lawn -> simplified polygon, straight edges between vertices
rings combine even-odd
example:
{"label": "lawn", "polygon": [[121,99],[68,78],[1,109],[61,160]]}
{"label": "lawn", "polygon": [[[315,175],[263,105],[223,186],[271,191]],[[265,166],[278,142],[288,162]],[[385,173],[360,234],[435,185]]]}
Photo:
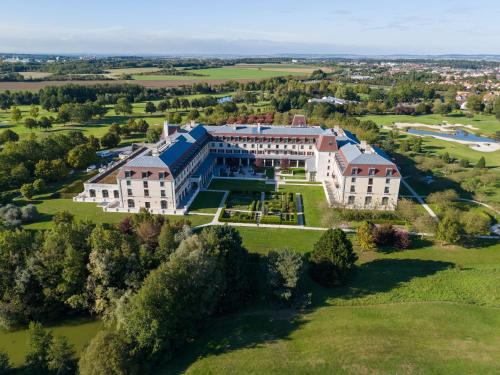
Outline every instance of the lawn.
{"label": "lawn", "polygon": [[327,204],[323,186],[303,186],[281,185],[279,191],[297,193],[301,193],[302,197],[305,222],[305,226],[317,227],[321,227],[325,226],[323,219]]}
{"label": "lawn", "polygon": [[469,118],[461,113],[454,113],[446,116],[445,115],[433,114],[416,116],[406,115],[369,115],[358,117],[362,120],[371,120],[380,125],[391,125],[396,122],[407,123],[420,123],[428,125],[437,125],[445,121],[451,124],[471,125],[479,129],[478,132],[483,133],[486,135],[494,135],[496,131],[500,131],[500,122],[493,115],[481,114],[476,114],[473,118]]}
{"label": "lawn", "polygon": [[[209,324],[205,333],[191,344],[160,373],[185,373],[189,374],[220,373],[242,374],[273,373],[317,373],[332,374],[386,373],[419,374],[496,373],[500,359],[500,290],[497,286],[500,275],[500,244],[487,244],[482,248],[440,247],[422,242],[417,249],[385,254],[372,252],[361,254],[357,271],[347,287],[327,290],[312,284],[313,298],[312,306],[302,314],[275,310],[266,306],[256,309],[247,309]],[[246,228],[241,231],[247,246],[256,246],[260,252],[264,247],[253,240],[254,233]],[[282,230],[287,232],[269,236],[269,241],[286,239],[298,230]]]}
{"label": "lawn", "polygon": [[[68,339],[69,343],[73,345],[77,353],[81,351],[95,335],[99,331],[103,328],[102,322],[94,320],[81,318],[66,321],[54,326],[45,326],[50,329],[55,336],[64,336]],[[24,363],[25,356],[28,349],[27,333],[27,329],[12,331],[0,331],[0,350],[8,353],[11,363],[16,366]]]}
{"label": "lawn", "polygon": [[265,181],[259,180],[232,179],[222,179],[214,178],[211,182],[208,189],[217,190],[243,191],[273,191],[275,188],[274,184],[266,184]]}
{"label": "lawn", "polygon": [[[76,219],[83,220],[90,220],[95,223],[118,223],[130,214],[126,213],[117,213],[103,212],[102,208],[98,207],[96,203],[75,202],[71,199],[47,198],[36,198],[30,203],[34,203],[42,217],[36,222],[24,226],[28,229],[49,229],[52,225],[51,221],[54,214],[60,211],[66,210],[72,213]],[[193,226],[204,224],[210,222],[212,218],[210,216],[192,215],[180,216],[182,215],[164,215],[170,220],[174,222],[179,220],[188,219]]]}
{"label": "lawn", "polygon": [[290,75],[303,76],[310,74],[308,70],[290,69],[267,67],[263,66],[265,69],[259,66],[228,67],[214,68],[190,70],[186,71],[188,74],[192,71],[193,75],[164,75],[160,74],[146,75],[142,75],[136,74],[131,77],[135,80],[164,80],[187,81],[214,80],[248,79],[263,79]]}
{"label": "lawn", "polygon": [[202,191],[201,193],[200,191],[191,205],[189,211],[204,213],[216,213],[220,203],[225,193],[220,192],[216,192]]}

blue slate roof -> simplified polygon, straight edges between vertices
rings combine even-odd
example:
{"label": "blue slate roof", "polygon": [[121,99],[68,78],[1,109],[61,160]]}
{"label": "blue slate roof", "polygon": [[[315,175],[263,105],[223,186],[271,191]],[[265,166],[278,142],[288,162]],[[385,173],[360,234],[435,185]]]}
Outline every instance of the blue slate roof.
{"label": "blue slate roof", "polygon": [[340,149],[346,160],[350,164],[363,164],[386,165],[392,165],[393,163],[380,154],[379,154],[377,149],[374,149],[375,152],[369,153],[362,152],[358,145],[350,143],[341,147]]}

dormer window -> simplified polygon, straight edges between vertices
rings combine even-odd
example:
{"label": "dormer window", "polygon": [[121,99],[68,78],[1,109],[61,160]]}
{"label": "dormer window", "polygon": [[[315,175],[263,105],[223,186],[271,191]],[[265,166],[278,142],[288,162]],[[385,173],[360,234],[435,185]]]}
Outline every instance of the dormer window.
{"label": "dormer window", "polygon": [[165,178],[166,174],[165,172],[159,172],[159,179],[161,180]]}
{"label": "dormer window", "polygon": [[358,175],[360,171],[360,169],[358,168],[352,168],[352,170],[351,174],[354,175]]}
{"label": "dormer window", "polygon": [[393,174],[393,169],[386,169],[386,176],[392,176]]}
{"label": "dormer window", "polygon": [[149,172],[142,172],[141,175],[143,179],[148,178],[149,174]]}
{"label": "dormer window", "polygon": [[369,176],[371,176],[375,175],[375,168],[369,168]]}
{"label": "dormer window", "polygon": [[132,171],[128,170],[125,171],[125,176],[126,178],[130,178],[132,175]]}

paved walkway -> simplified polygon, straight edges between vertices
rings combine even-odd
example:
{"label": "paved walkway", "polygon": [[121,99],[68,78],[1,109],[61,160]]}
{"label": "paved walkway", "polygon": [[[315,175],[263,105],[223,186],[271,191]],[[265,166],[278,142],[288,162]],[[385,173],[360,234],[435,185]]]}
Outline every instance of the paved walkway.
{"label": "paved walkway", "polygon": [[214,225],[220,224],[220,223],[218,219],[220,215],[223,208],[224,208],[225,202],[230,192],[228,191],[224,191],[224,195],[220,202],[216,213],[211,222],[207,224],[199,226]]}
{"label": "paved walkway", "polygon": [[296,193],[297,208],[297,212],[298,218],[297,216],[298,221],[298,225],[303,226],[304,226],[304,215],[303,210],[302,197],[300,193]]}
{"label": "paved walkway", "polygon": [[421,196],[417,194],[415,190],[406,182],[404,178],[401,179],[401,180],[403,184],[413,196],[423,207],[429,214],[434,220],[439,221],[438,217],[435,213],[426,203],[422,198]]}

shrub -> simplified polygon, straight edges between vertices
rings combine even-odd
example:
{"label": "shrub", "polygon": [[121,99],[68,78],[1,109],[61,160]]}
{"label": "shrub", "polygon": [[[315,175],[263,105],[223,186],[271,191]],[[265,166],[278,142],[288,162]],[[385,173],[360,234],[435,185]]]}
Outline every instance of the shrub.
{"label": "shrub", "polygon": [[400,250],[407,249],[411,246],[411,241],[409,233],[406,231],[396,230],[394,234],[394,246],[398,249]]}
{"label": "shrub", "polygon": [[375,227],[373,233],[373,238],[375,243],[379,246],[385,246],[394,245],[395,231],[392,225],[388,224],[383,224]]}
{"label": "shrub", "polygon": [[19,207],[11,204],[7,204],[7,205],[0,207],[0,219],[5,227],[17,227],[23,223],[30,222],[36,219],[38,215],[38,212],[35,206],[30,204],[22,207]]}

